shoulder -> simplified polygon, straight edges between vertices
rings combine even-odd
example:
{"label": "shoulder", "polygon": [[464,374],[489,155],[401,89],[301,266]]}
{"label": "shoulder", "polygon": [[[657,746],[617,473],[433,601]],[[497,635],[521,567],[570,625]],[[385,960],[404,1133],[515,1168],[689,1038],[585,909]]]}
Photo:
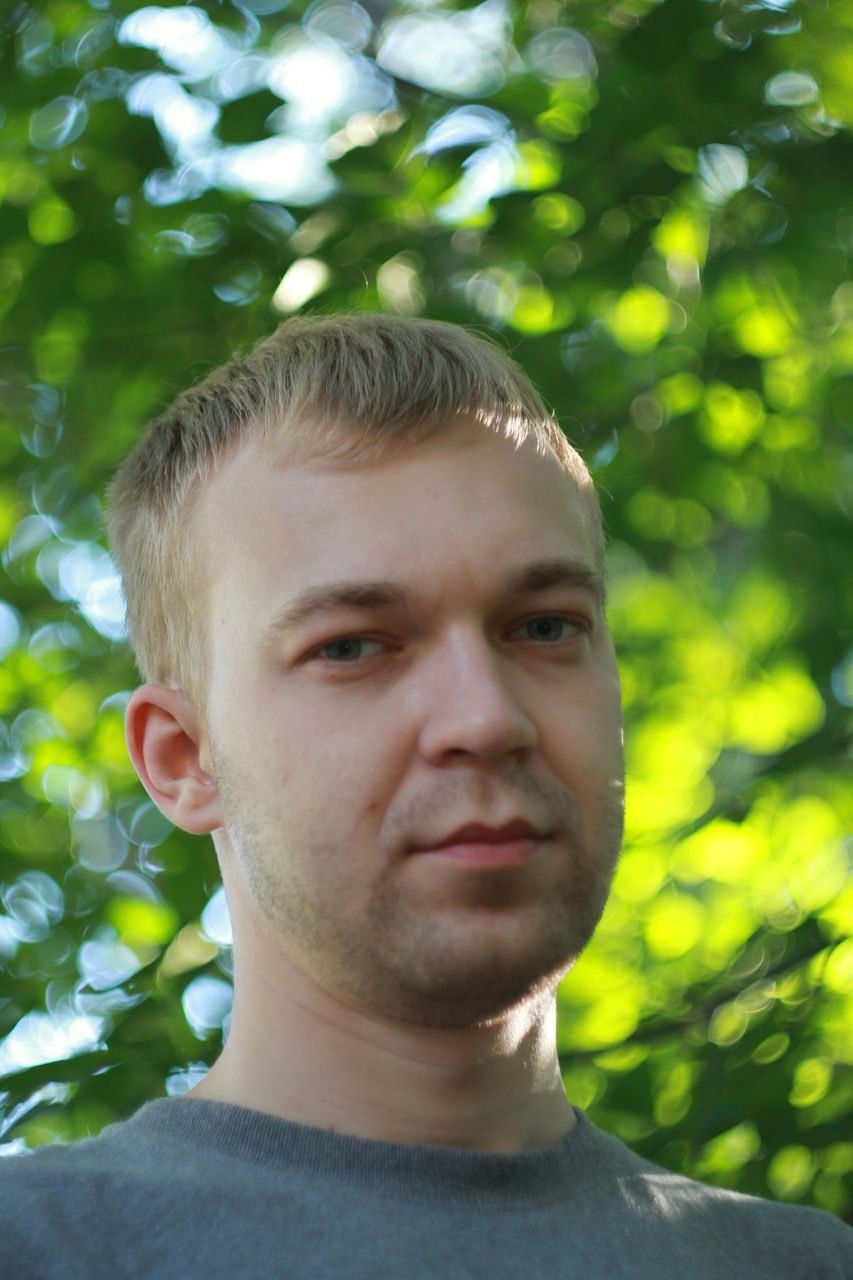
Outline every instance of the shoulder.
{"label": "shoulder", "polygon": [[170,1135],[156,1132],[144,1119],[150,1104],[131,1118],[111,1124],[98,1135],[71,1142],[56,1142],[0,1158],[0,1196],[4,1204],[25,1199],[31,1206],[52,1202],[59,1195],[66,1206],[73,1206],[79,1199],[88,1200],[93,1192],[103,1187],[111,1192],[110,1200],[124,1199],[136,1189],[154,1185],[166,1187],[187,1173],[188,1155]]}
{"label": "shoulder", "polygon": [[187,1159],[179,1144],[145,1124],[145,1106],[134,1117],[108,1125],[99,1135],[71,1142],[56,1142],[0,1158],[0,1198],[5,1208],[13,1204],[22,1206],[22,1218],[46,1211],[69,1222],[82,1207],[91,1225],[93,1196],[104,1206],[126,1205],[153,1187],[166,1190],[187,1173]]}
{"label": "shoulder", "polygon": [[80,1158],[79,1145],[56,1144],[6,1156],[0,1160],[0,1201],[3,1205],[3,1228],[0,1232],[0,1276],[25,1280],[62,1275],[64,1266],[69,1280],[83,1280],[75,1259],[79,1254],[94,1266],[96,1260],[89,1257],[88,1230],[94,1205],[98,1202],[101,1183],[89,1161]]}
{"label": "shoulder", "polygon": [[0,1159],[0,1198],[9,1222],[20,1229],[24,1223],[58,1221],[72,1222],[83,1210],[90,1219],[93,1200],[108,1188],[124,1190],[128,1182],[134,1181],[133,1164],[100,1137],[71,1143],[57,1142],[31,1150],[13,1154]]}
{"label": "shoulder", "polygon": [[700,1241],[703,1255],[724,1259],[737,1254],[750,1258],[759,1271],[764,1265],[767,1275],[807,1277],[812,1280],[842,1280],[853,1275],[853,1229],[823,1210],[777,1202],[705,1184],[667,1170],[635,1154],[620,1141],[598,1129],[595,1140],[612,1175],[612,1185],[625,1210],[664,1231],[672,1241],[684,1241],[685,1253]]}
{"label": "shoulder", "polygon": [[0,1202],[3,1206],[3,1227],[0,1233],[0,1276],[24,1280],[44,1280],[55,1276],[64,1280],[89,1280],[93,1275],[125,1274],[113,1255],[119,1243],[131,1251],[138,1249],[150,1227],[152,1213],[162,1225],[177,1213],[177,1207],[198,1194],[182,1161],[171,1159],[167,1144],[152,1142],[151,1136],[130,1122],[119,1122],[96,1137],[70,1143],[56,1143],[0,1158]]}

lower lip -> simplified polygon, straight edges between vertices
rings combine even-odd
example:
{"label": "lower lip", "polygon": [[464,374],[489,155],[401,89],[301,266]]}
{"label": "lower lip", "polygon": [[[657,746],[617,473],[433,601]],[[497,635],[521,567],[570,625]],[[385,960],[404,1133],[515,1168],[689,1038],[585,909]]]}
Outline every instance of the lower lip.
{"label": "lower lip", "polygon": [[542,836],[494,843],[475,842],[454,844],[440,848],[422,850],[422,854],[438,859],[447,860],[478,869],[494,869],[513,868],[523,866],[532,860],[543,841]]}

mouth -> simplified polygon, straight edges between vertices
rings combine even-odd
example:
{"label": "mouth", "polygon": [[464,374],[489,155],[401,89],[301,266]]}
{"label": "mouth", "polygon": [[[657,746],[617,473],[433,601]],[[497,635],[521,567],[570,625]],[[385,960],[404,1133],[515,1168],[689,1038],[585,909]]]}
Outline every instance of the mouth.
{"label": "mouth", "polygon": [[551,837],[523,820],[515,819],[499,827],[490,827],[481,823],[466,824],[430,846],[414,851],[420,856],[450,862],[477,869],[510,869],[524,866],[533,860],[541,847]]}

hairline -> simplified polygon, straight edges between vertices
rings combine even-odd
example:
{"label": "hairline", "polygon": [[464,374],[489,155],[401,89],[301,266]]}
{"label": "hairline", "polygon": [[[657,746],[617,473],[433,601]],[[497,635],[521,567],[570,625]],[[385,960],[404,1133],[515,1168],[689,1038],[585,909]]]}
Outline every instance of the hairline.
{"label": "hairline", "polygon": [[531,437],[538,454],[550,453],[576,489],[597,567],[604,566],[604,528],[597,492],[588,468],[523,369],[488,335],[443,321],[360,313],[291,318],[244,354],[237,353],[180,394],[149,426],[108,485],[106,518],[110,546],[117,561],[127,601],[129,638],[143,680],[188,690],[201,685],[196,675],[205,641],[196,604],[201,584],[215,573],[214,565],[201,559],[202,545],[193,536],[198,500],[222,466],[249,444],[292,462],[322,457],[342,465],[369,465],[443,434],[452,442],[451,427],[462,417],[518,446]]}

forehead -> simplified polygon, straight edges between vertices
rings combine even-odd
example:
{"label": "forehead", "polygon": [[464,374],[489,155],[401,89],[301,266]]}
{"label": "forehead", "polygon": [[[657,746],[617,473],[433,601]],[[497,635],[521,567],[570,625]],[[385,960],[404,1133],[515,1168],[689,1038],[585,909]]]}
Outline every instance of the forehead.
{"label": "forehead", "polygon": [[502,577],[516,564],[568,555],[597,569],[588,504],[554,456],[539,454],[531,440],[518,445],[498,435],[462,431],[393,451],[380,460],[361,465],[320,459],[276,462],[250,445],[241,449],[223,464],[199,499],[194,524],[195,545],[202,550],[210,602],[220,613],[236,607],[273,612],[281,596],[328,579],[379,577],[397,578],[438,593],[468,590],[473,582],[485,587],[491,574]]}

